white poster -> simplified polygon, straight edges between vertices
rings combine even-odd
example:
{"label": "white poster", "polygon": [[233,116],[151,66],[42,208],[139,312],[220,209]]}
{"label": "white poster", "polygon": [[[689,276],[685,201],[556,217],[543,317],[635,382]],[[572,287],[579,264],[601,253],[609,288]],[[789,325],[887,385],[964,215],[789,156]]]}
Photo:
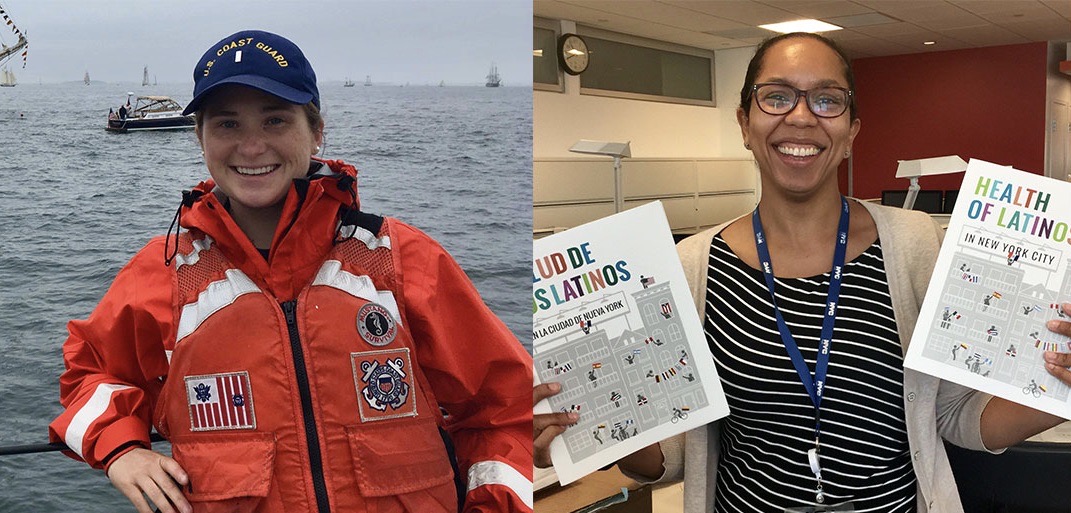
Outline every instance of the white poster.
{"label": "white poster", "polygon": [[905,360],[907,367],[1066,418],[1071,418],[1071,389],[1044,370],[1043,351],[1071,352],[1070,338],[1049,331],[1044,324],[1051,319],[1069,320],[1058,307],[1060,303],[1071,301],[1071,277],[1067,274],[1071,251],[1071,184],[974,159],[970,160]]}
{"label": "white poster", "polygon": [[561,382],[562,392],[536,405],[535,413],[576,411],[581,419],[552,442],[551,455],[560,482],[564,485],[651,444],[728,415],[728,407],[677,255],[662,204],[655,202],[534,241],[533,354],[536,382]]}

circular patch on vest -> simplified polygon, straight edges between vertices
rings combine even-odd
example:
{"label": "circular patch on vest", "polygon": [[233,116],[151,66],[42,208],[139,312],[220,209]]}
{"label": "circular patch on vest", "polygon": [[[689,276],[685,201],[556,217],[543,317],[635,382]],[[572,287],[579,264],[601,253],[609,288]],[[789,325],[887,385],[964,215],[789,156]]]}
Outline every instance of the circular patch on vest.
{"label": "circular patch on vest", "polygon": [[397,334],[397,326],[389,311],[379,304],[369,302],[358,311],[356,323],[360,335],[365,341],[374,346],[386,346],[394,340]]}

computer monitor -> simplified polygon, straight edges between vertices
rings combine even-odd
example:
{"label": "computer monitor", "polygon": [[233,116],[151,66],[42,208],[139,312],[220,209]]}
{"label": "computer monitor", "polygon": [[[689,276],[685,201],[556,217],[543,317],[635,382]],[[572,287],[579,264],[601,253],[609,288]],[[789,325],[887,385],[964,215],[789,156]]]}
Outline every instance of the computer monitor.
{"label": "computer monitor", "polygon": [[946,214],[951,214],[955,205],[958,195],[959,189],[955,190],[949,190],[944,192],[944,196],[942,212]]}
{"label": "computer monitor", "polygon": [[[943,196],[942,191],[936,190],[919,190],[913,206],[913,210],[918,210],[933,214],[943,213]],[[907,195],[907,190],[887,190],[882,192],[881,204],[885,205],[902,207]]]}
{"label": "computer monitor", "polygon": [[1060,489],[1071,479],[1071,466],[1067,465],[1071,457],[1071,444],[1054,442],[1032,442],[1028,441],[1009,448],[1001,455],[961,448],[945,442],[946,450],[965,511],[982,512],[1060,513],[1069,511],[1066,497],[1052,491]]}

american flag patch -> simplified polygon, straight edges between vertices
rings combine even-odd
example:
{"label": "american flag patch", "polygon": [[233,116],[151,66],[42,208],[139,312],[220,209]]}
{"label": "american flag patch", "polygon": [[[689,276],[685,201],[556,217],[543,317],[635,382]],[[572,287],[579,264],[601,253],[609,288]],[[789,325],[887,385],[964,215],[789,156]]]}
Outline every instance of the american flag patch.
{"label": "american flag patch", "polygon": [[256,425],[248,372],[239,372],[185,377],[185,381],[192,431],[206,431],[236,429],[255,429]]}

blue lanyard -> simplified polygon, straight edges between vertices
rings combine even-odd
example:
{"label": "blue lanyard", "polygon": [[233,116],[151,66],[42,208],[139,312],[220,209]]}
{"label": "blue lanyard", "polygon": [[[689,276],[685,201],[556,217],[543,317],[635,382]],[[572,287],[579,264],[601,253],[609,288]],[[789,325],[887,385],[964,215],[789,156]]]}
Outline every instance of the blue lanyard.
{"label": "blue lanyard", "polygon": [[758,256],[774,309],[774,313],[782,341],[815,409],[815,449],[809,452],[812,470],[819,482],[816,497],[818,503],[823,501],[820,472],[817,456],[820,434],[820,406],[825,384],[828,365],[830,348],[842,280],[842,271],[845,262],[849,224],[849,206],[847,200],[841,196],[842,210],[840,217],[824,317],[820,337],[820,342],[813,377],[776,303],[774,276],[769,252],[758,209],[753,210],[752,220]]}

